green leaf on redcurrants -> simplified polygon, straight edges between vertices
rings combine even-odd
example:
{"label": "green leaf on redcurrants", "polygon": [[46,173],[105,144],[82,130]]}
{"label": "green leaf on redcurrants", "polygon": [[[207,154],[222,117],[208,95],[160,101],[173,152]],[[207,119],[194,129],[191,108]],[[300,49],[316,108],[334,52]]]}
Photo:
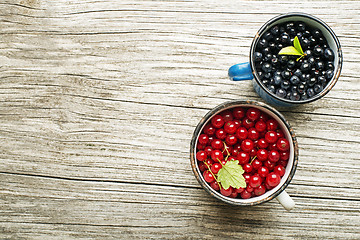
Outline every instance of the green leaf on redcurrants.
{"label": "green leaf on redcurrants", "polygon": [[231,161],[227,161],[225,165],[223,164],[217,175],[217,179],[220,183],[221,181],[221,185],[224,189],[228,189],[230,186],[237,189],[242,188],[246,188],[246,183],[245,179],[242,174],[244,173],[244,171],[238,160],[233,160]]}

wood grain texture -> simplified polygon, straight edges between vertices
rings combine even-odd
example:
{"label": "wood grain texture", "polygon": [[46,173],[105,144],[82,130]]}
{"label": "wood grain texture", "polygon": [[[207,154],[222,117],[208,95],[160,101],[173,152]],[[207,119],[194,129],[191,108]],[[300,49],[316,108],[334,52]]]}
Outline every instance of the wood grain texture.
{"label": "wood grain texture", "polygon": [[[170,1],[129,1],[5,0],[0,3],[0,223],[0,239],[266,239],[360,239],[360,233],[360,157],[360,79],[359,75],[360,33],[360,3],[356,1],[304,1],[293,3],[286,1]],[[341,77],[330,93],[320,100],[300,107],[279,109],[294,128],[299,142],[300,154],[297,171],[287,190],[297,203],[297,207],[288,213],[275,201],[248,208],[228,206],[212,198],[200,187],[192,173],[189,158],[190,139],[197,123],[210,109],[225,101],[236,99],[252,99],[261,101],[249,82],[235,83],[227,80],[227,68],[233,64],[247,61],[252,38],[264,22],[277,15],[295,9],[312,14],[326,21],[338,36],[343,49],[344,61]]]}

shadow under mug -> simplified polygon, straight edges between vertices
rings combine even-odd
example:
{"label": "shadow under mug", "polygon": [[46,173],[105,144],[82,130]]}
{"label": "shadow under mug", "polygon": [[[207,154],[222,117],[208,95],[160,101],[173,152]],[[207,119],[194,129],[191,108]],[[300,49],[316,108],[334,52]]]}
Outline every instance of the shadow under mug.
{"label": "shadow under mug", "polygon": [[[229,204],[243,206],[250,206],[260,204],[269,201],[274,198],[275,198],[281,203],[284,208],[288,210],[292,209],[295,205],[294,201],[291,198],[284,190],[290,182],[295,173],[298,160],[298,144],[293,130],[285,119],[283,115],[274,108],[264,103],[253,101],[234,100],[226,102],[217,106],[208,112],[200,121],[194,131],[190,146],[190,158],[192,169],[196,178],[200,184],[209,194],[218,199]],[[280,182],[276,187],[264,193],[263,195],[254,197],[248,199],[232,198],[224,196],[210,187],[210,186],[204,179],[199,168],[196,157],[196,147],[198,142],[198,138],[204,128],[211,120],[213,116],[223,111],[235,107],[254,107],[267,114],[278,122],[280,127],[283,132],[285,137],[290,142],[290,151],[288,163],[285,169],[285,173]]]}
{"label": "shadow under mug", "polygon": [[[254,88],[258,95],[267,102],[275,106],[284,107],[289,107],[311,102],[320,98],[327,94],[333,87],[337,81],[340,75],[342,64],[342,53],[339,40],[330,27],[320,19],[305,13],[288,13],[286,14],[278,15],[267,22],[260,28],[253,40],[250,50],[250,62],[236,64],[229,68],[228,73],[230,80],[237,81],[248,80],[252,80]],[[321,30],[330,47],[334,53],[334,74],[327,85],[321,92],[310,98],[305,100],[294,101],[282,98],[271,92],[269,90],[261,81],[255,67],[254,56],[255,49],[263,34],[275,25],[283,23],[289,21],[301,21],[313,28],[316,28]]]}

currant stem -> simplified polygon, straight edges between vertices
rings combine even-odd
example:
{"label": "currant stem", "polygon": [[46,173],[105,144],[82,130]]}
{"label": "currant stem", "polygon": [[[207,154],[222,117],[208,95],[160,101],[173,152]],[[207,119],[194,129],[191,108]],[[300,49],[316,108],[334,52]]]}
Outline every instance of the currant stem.
{"label": "currant stem", "polygon": [[[215,180],[218,184],[221,190],[222,187],[220,183],[217,179],[216,175],[212,172],[210,166],[205,162],[204,161],[205,165],[209,168],[208,169],[213,176]],[[220,160],[219,162],[222,164]]]}

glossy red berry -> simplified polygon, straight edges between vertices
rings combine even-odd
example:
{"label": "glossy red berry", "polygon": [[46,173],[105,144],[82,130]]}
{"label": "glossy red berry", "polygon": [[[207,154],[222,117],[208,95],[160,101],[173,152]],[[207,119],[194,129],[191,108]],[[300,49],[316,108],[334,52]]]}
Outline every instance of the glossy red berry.
{"label": "glossy red berry", "polygon": [[270,119],[266,122],[267,126],[267,130],[270,131],[274,131],[278,128],[278,124],[277,121],[274,120],[274,119]]}
{"label": "glossy red berry", "polygon": [[236,132],[236,135],[239,140],[245,140],[247,138],[248,134],[248,130],[244,127],[239,127]]}
{"label": "glossy red berry", "polygon": [[227,134],[226,133],[224,129],[222,128],[220,128],[216,130],[215,134],[216,138],[221,139],[219,140],[223,140],[225,139]]}
{"label": "glossy red berry", "polygon": [[244,190],[241,194],[240,192],[241,198],[246,199],[250,198],[252,196],[251,193],[246,190]]}
{"label": "glossy red berry", "polygon": [[207,155],[207,156],[211,156],[212,148],[211,146],[206,146],[204,149],[204,150]]}
{"label": "glossy red berry", "polygon": [[284,167],[286,167],[288,162],[289,161],[283,160],[279,160],[278,163],[278,165],[280,165]]}
{"label": "glossy red berry", "polygon": [[215,181],[211,183],[210,186],[216,191],[220,190],[220,186],[219,186],[218,182]]}
{"label": "glossy red berry", "polygon": [[265,135],[265,141],[271,144],[275,143],[278,139],[277,135],[275,131],[268,131]]}
{"label": "glossy red berry", "polygon": [[231,194],[228,196],[231,198],[235,198],[239,195],[238,194],[237,192],[233,190]]}
{"label": "glossy red berry", "polygon": [[254,189],[249,185],[247,185],[246,190],[247,192],[252,193]]}
{"label": "glossy red berry", "polygon": [[[257,152],[255,148],[251,149],[251,150],[249,154],[250,154],[250,158],[254,158],[256,156]],[[255,143],[254,144],[255,146]]]}
{"label": "glossy red berry", "polygon": [[233,119],[233,115],[231,111],[229,110],[224,110],[226,111],[222,111],[219,115],[221,115],[223,118],[225,122],[225,123],[229,121],[232,121]]}
{"label": "glossy red berry", "polygon": [[204,170],[203,176],[205,181],[209,183],[213,182],[214,181],[215,181],[214,175],[208,170],[206,170],[205,172]]}
{"label": "glossy red berry", "polygon": [[276,165],[273,171],[273,172],[278,174],[280,177],[284,176],[285,172],[285,167],[281,165]]}
{"label": "glossy red berry", "polygon": [[227,136],[225,140],[226,144],[231,146],[237,143],[237,139],[235,135],[230,134],[228,135]]}
{"label": "glossy red berry", "polygon": [[235,119],[234,121],[233,119],[233,121],[235,125],[237,130],[241,125],[241,122],[239,120]]}
{"label": "glossy red berry", "polygon": [[249,186],[253,187],[251,188],[256,188],[261,185],[262,181],[261,177],[259,176],[254,175],[250,178],[249,182]]}
{"label": "glossy red berry", "polygon": [[208,169],[204,162],[199,162],[199,166],[198,164],[199,168],[199,169],[202,173],[203,172],[207,169]]}
{"label": "glossy red berry", "polygon": [[211,159],[216,162],[220,161],[218,160],[222,161],[224,158],[223,153],[219,150],[213,150],[211,154]]}
{"label": "glossy red berry", "polygon": [[222,167],[223,166],[219,163],[214,163],[213,165],[212,163],[211,169],[212,173],[217,174]]}
{"label": "glossy red berry", "polygon": [[212,125],[216,128],[221,128],[224,124],[225,123],[224,118],[220,115],[216,115],[212,117],[211,121]]}
{"label": "glossy red berry", "polygon": [[266,130],[267,128],[267,126],[265,122],[263,121],[257,121],[255,124],[255,128],[258,132],[262,132]]}
{"label": "glossy red berry", "polygon": [[236,158],[237,158],[237,159],[241,165],[245,164],[249,162],[250,157],[249,153],[243,152],[245,151],[240,151]]}
{"label": "glossy red berry", "polygon": [[246,152],[250,152],[254,147],[254,145],[253,141],[249,139],[246,139],[242,141],[241,144],[241,149]]}
{"label": "glossy red berry", "polygon": [[270,186],[270,187],[274,187],[278,185],[279,184],[281,179],[279,175],[276,173],[271,173],[267,175],[266,180],[266,184]]}
{"label": "glossy red berry", "polygon": [[277,130],[279,131],[276,131],[278,138],[284,138],[284,134],[281,130]]}
{"label": "glossy red berry", "polygon": [[229,121],[225,123],[224,128],[225,132],[230,134],[234,134],[236,132],[237,128],[234,122],[233,121]]}
{"label": "glossy red berry", "polygon": [[233,191],[233,189],[231,186],[227,189],[221,188],[220,191],[222,195],[226,196],[230,196]]}
{"label": "glossy red berry", "polygon": [[254,128],[249,128],[248,131],[248,138],[252,140],[256,140],[259,139],[259,135],[260,136],[258,131]]}
{"label": "glossy red berry", "polygon": [[244,191],[246,189],[239,187],[241,188],[236,189],[235,187],[234,191],[236,191],[238,193],[240,193]]}
{"label": "glossy red berry", "polygon": [[284,151],[286,152],[280,152],[280,160],[287,161],[289,159],[289,155],[290,155],[289,151]]}
{"label": "glossy red berry", "polygon": [[248,184],[251,177],[252,176],[248,173],[244,173],[243,176],[245,180],[246,184]]}
{"label": "glossy red berry", "polygon": [[244,118],[244,117],[246,113],[245,109],[241,107],[237,107],[233,109],[233,116],[236,117],[234,118],[239,120],[243,118]]}
{"label": "glossy red berry", "polygon": [[271,150],[269,153],[269,154],[268,158],[270,162],[274,163],[278,161],[280,159],[280,155],[278,151],[274,150]]}
{"label": "glossy red berry", "polygon": [[277,148],[281,151],[285,151],[289,150],[290,146],[290,145],[288,140],[284,138],[281,138],[277,140]]}
{"label": "glossy red berry", "polygon": [[270,145],[264,140],[266,139],[262,138],[258,140],[257,144],[259,148],[261,148],[265,149]]}
{"label": "glossy red berry", "polygon": [[222,141],[219,139],[214,139],[211,143],[211,147],[214,149],[220,150],[223,149],[224,145]]}
{"label": "glossy red berry", "polygon": [[264,121],[266,123],[269,118],[267,114],[263,112],[261,112],[260,115],[259,120]]}
{"label": "glossy red berry", "polygon": [[[209,166],[210,168],[211,166],[214,162],[213,160],[208,158],[209,159],[207,159],[204,161],[205,165]],[[208,167],[207,168],[208,170]]]}
{"label": "glossy red berry", "polygon": [[247,111],[246,115],[250,120],[255,121],[260,117],[260,110],[256,108],[249,108]]}
{"label": "glossy red berry", "polygon": [[267,167],[263,166],[259,168],[257,172],[262,178],[265,178],[269,173],[269,171]]}
{"label": "glossy red berry", "polygon": [[260,196],[264,194],[266,192],[266,188],[263,184],[254,189],[254,192],[256,196]]}
{"label": "glossy red berry", "polygon": [[275,163],[270,162],[272,161],[267,160],[264,162],[264,166],[268,168],[269,171],[272,171],[274,169],[275,165]]}
{"label": "glossy red berry", "polygon": [[200,134],[199,139],[198,137],[198,142],[203,145],[204,145],[208,144],[209,138],[209,136],[205,134]]}
{"label": "glossy red berry", "polygon": [[197,149],[200,150],[204,150],[205,149],[205,145],[203,145],[198,142],[197,145]]}
{"label": "glossy red berry", "polygon": [[201,150],[202,151],[198,151],[196,154],[196,159],[199,161],[205,161],[207,159],[207,155],[205,151]]}
{"label": "glossy red berry", "polygon": [[256,158],[253,162],[252,160],[251,166],[252,164],[253,169],[257,170],[262,166],[262,162],[257,159]]}
{"label": "glossy red berry", "polygon": [[264,161],[268,159],[268,151],[265,149],[259,149],[257,152],[257,159],[261,161]]}
{"label": "glossy red berry", "polygon": [[204,128],[204,130],[203,130],[205,134],[208,134],[206,135],[210,136],[214,135],[216,130],[211,124],[207,124]]}
{"label": "glossy red berry", "polygon": [[253,169],[252,165],[249,163],[247,163],[243,165],[243,169],[246,173],[250,173]]}
{"label": "glossy red berry", "polygon": [[246,117],[246,119],[245,117],[242,121],[242,126],[246,128],[247,129],[252,128],[250,127],[254,127],[255,124],[254,121],[253,121]]}

